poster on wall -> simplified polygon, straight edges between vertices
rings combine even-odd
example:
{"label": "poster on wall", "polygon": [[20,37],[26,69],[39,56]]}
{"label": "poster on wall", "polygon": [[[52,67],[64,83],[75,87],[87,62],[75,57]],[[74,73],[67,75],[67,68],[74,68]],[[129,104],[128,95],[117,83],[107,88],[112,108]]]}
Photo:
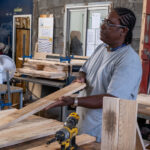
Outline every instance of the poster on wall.
{"label": "poster on wall", "polygon": [[39,20],[38,35],[38,52],[43,52],[52,53],[53,49],[53,26],[54,20],[53,15],[48,16],[50,17],[40,17]]}
{"label": "poster on wall", "polygon": [[89,28],[87,30],[87,43],[86,56],[91,56],[95,49],[102,43],[103,43],[100,39],[100,26],[102,18],[101,17],[101,13],[94,12],[91,16],[92,16],[91,19],[91,26],[89,26]]}

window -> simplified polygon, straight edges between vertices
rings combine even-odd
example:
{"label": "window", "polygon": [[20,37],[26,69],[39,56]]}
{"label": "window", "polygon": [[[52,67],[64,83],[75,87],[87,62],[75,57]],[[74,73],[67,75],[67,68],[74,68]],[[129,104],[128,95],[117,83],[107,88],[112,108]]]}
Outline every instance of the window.
{"label": "window", "polygon": [[102,20],[107,17],[111,7],[111,3],[109,2],[101,2],[97,3],[90,3],[86,4],[66,5],[65,14],[65,20],[64,39],[64,54],[69,55],[89,56],[93,53],[94,49],[103,41],[100,41],[100,25]]}

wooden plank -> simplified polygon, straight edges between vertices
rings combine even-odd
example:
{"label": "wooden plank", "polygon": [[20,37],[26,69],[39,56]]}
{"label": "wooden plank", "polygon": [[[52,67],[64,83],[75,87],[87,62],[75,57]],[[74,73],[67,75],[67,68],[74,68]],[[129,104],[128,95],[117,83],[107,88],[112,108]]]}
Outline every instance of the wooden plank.
{"label": "wooden plank", "polygon": [[[42,64],[49,65],[57,65],[64,66],[68,66],[68,63],[64,62],[52,61],[44,60],[36,59],[32,59],[26,58],[25,61],[33,63],[41,64],[42,66]],[[24,60],[21,58],[19,58],[19,60]]]}
{"label": "wooden plank", "polygon": [[119,99],[117,99],[111,98],[113,99],[106,97],[104,97],[103,102],[103,110],[102,133],[101,150],[111,149],[112,150],[117,150],[118,136],[118,125],[119,115],[118,117],[119,111]]}
{"label": "wooden plank", "polygon": [[[41,117],[35,116],[30,116],[29,118],[22,121],[18,123],[14,126],[7,129],[2,130],[0,133],[0,148],[2,148],[17,144],[21,143],[35,139],[51,135],[55,134],[55,132],[63,127],[63,123],[57,121],[52,119],[46,119]],[[18,111],[15,109],[11,109],[13,110],[5,110],[0,112],[0,115],[7,117],[7,115],[9,115],[15,111]]]}
{"label": "wooden plank", "polygon": [[17,144],[32,140],[51,135],[53,135],[55,134],[57,130],[61,129],[63,126],[63,124],[57,121],[53,120],[43,120],[37,119],[37,121],[36,122],[31,120],[31,121],[25,124],[25,122],[21,124],[21,123],[17,126],[13,127],[9,129],[2,130],[0,133],[0,148],[6,147]]}
{"label": "wooden plank", "polygon": [[84,83],[80,83],[76,82],[71,84],[70,85],[65,87],[65,88],[59,90],[43,98],[42,98],[35,102],[30,104],[25,107],[21,109],[16,112],[12,113],[11,115],[6,118],[6,117],[1,118],[0,127],[0,129],[3,129],[8,127],[26,118],[31,115],[36,113],[42,110],[48,106],[48,105],[53,104],[58,100],[58,98],[62,97],[63,96],[68,96],[78,91],[83,89],[84,87],[85,89],[86,84]]}
{"label": "wooden plank", "polygon": [[145,150],[144,142],[143,141],[139,128],[138,124],[137,123],[136,130],[136,146],[135,150]]}
{"label": "wooden plank", "polygon": [[17,111],[17,109],[6,109],[8,110],[4,110],[0,111],[0,121],[1,119],[1,118],[6,117],[11,114]]}
{"label": "wooden plank", "polygon": [[137,110],[137,106],[136,101],[126,100],[121,100],[117,98],[104,97],[103,103],[103,107],[102,134],[101,150],[111,149],[112,150],[131,150],[135,149],[136,135],[136,126]]}
{"label": "wooden plank", "polygon": [[150,116],[150,106],[139,104],[138,105],[138,113],[141,114],[145,115]]}
{"label": "wooden plank", "polygon": [[59,72],[61,71],[57,72],[59,71],[55,72],[51,72],[38,70],[29,69],[23,68],[17,68],[17,72],[28,75],[36,77],[42,77],[51,79],[64,78],[64,80],[67,76],[68,75],[64,72]]}
{"label": "wooden plank", "polygon": [[55,69],[60,71],[64,70],[68,70],[68,65],[66,66],[62,65],[58,65],[54,63],[54,64],[45,63],[41,61],[41,64],[37,63],[32,64],[34,63],[29,61],[27,62],[26,62],[24,66],[30,67],[29,66],[38,70],[42,70],[37,68],[39,68],[39,66],[43,67],[44,70],[44,67],[48,67],[52,69]]}
{"label": "wooden plank", "polygon": [[136,101],[120,100],[119,113],[119,131],[118,146],[118,150],[134,150],[136,141],[136,127],[137,111],[137,105]]}
{"label": "wooden plank", "polygon": [[142,104],[150,106],[150,95],[146,94],[139,94],[137,97],[137,102],[140,104]]}
{"label": "wooden plank", "polygon": [[[40,65],[44,64],[45,65],[58,65],[63,66],[67,66],[70,64],[66,61],[64,62],[60,62],[59,58],[58,61],[56,58],[55,60],[53,59],[49,60],[51,59],[47,60],[43,60],[35,59],[30,59],[26,58],[25,61],[32,63],[42,64]],[[72,59],[70,63],[72,65],[79,65],[79,66],[83,65],[86,61],[87,60],[73,59]],[[19,60],[24,60],[21,58],[19,58]]]}
{"label": "wooden plank", "polygon": [[[83,135],[79,135],[75,138],[78,138],[76,139],[77,141],[76,142],[78,146],[84,145],[90,143],[97,141],[96,140],[96,138],[92,136],[85,134],[81,134]],[[57,143],[59,142],[55,142],[49,145],[44,144],[46,145],[44,145],[29,149],[27,150],[60,150],[60,144]]]}

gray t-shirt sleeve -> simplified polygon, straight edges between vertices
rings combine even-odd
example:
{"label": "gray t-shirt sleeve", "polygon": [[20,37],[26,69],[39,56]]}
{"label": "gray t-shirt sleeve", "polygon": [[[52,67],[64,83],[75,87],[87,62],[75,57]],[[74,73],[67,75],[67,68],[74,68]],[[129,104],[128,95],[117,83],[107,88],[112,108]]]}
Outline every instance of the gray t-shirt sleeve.
{"label": "gray t-shirt sleeve", "polygon": [[141,66],[141,64],[139,63],[135,65],[131,64],[124,63],[117,66],[114,70],[111,80],[107,89],[107,93],[120,98],[125,99],[136,99],[140,82],[141,78],[142,71]]}
{"label": "gray t-shirt sleeve", "polygon": [[80,69],[81,72],[87,73],[87,69],[90,64],[92,60],[95,55],[96,52],[101,48],[103,44],[100,44],[95,50],[92,54],[84,64]]}

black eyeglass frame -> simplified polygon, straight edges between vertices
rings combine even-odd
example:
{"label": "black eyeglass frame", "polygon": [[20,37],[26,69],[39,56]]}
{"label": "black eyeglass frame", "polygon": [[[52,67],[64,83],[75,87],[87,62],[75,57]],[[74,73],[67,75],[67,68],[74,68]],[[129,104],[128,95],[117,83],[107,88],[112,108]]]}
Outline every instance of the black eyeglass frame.
{"label": "black eyeglass frame", "polygon": [[127,26],[120,25],[116,24],[109,23],[110,20],[108,19],[103,19],[102,22],[102,24],[105,24],[110,27],[116,27],[123,28],[127,28]]}

